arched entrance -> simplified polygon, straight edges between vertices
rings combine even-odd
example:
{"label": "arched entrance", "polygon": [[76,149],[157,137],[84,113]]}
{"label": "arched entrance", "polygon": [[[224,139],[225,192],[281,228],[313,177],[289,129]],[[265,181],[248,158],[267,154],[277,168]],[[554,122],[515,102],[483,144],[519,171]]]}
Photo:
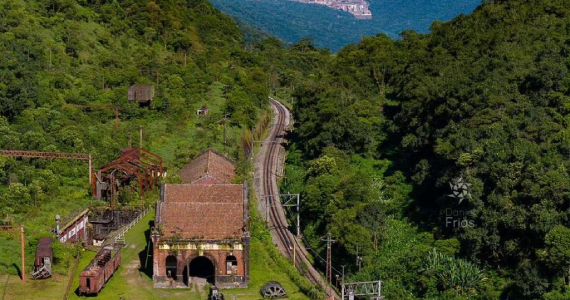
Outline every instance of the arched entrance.
{"label": "arched entrance", "polygon": [[177,260],[176,256],[170,255],[166,257],[166,271],[167,277],[171,278],[175,280],[177,279]]}
{"label": "arched entrance", "polygon": [[214,284],[215,282],[215,268],[214,264],[211,260],[204,256],[198,256],[190,261],[189,266],[189,273],[190,277],[194,277],[205,278],[209,283]]}

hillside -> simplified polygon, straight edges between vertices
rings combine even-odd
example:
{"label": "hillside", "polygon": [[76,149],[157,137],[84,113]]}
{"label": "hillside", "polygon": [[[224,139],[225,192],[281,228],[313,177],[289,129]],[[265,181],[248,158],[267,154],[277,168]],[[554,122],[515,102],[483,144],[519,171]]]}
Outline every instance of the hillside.
{"label": "hillside", "polygon": [[[179,183],[178,170],[206,148],[214,148],[236,161],[240,180],[249,179],[249,163],[245,159],[241,139],[249,134],[265,112],[270,89],[280,90],[280,82],[269,79],[285,71],[280,65],[290,61],[288,73],[295,75],[287,82],[292,82],[313,67],[303,63],[303,68],[292,68],[311,53],[292,55],[288,50],[266,44],[267,52],[246,50],[240,29],[231,19],[202,0],[174,1],[36,1],[8,0],[0,3],[0,149],[19,149],[33,151],[87,153],[92,155],[95,169],[116,158],[123,148],[139,145],[139,129],[143,130],[142,144],[145,149],[161,156],[168,171],[167,183]],[[10,157],[0,156],[0,225],[24,225],[26,232],[26,273],[32,269],[38,238],[51,235],[57,214],[65,218],[86,207],[109,204],[91,199],[87,162],[83,161]],[[2,280],[0,293],[23,300],[46,291],[42,299],[61,299],[77,253],[77,247],[57,243],[55,247],[54,278],[42,282],[32,280],[23,285],[16,276],[20,271],[19,240],[0,232],[0,273]],[[256,274],[248,294],[256,297],[267,276],[281,280],[297,299],[306,299],[282,268],[290,267],[265,240],[265,227],[257,224],[258,230],[251,242],[257,256],[252,265],[252,272]],[[159,198],[157,192],[147,193],[140,201],[136,183],[119,189],[119,207],[151,205]],[[156,95],[147,108],[127,100],[127,89],[134,83],[155,85]],[[140,270],[131,270],[144,287],[147,297],[154,299],[159,292],[151,288],[151,279]],[[141,234],[125,256],[135,258],[135,265],[147,242]],[[66,104],[110,106],[119,108],[119,126],[115,130],[115,113],[112,109],[70,108]],[[224,115],[229,119],[227,126],[227,145],[222,145],[224,128],[221,122]],[[196,110],[205,105],[209,107],[209,116],[197,117]],[[282,63],[271,62],[269,55],[284,58]],[[125,282],[117,278],[119,289]],[[90,258],[84,257],[81,263],[85,264]],[[109,292],[108,296],[116,298],[117,294]]]}
{"label": "hillside", "polygon": [[[333,276],[345,266],[346,282],[381,280],[384,299],[483,300],[570,300],[570,173],[570,117],[570,8],[566,0],[490,0],[468,15],[432,24],[430,34],[404,30],[400,39],[374,34],[333,54],[306,38],[289,45],[248,25],[239,26],[205,0],[145,1],[8,0],[0,2],[0,148],[93,154],[95,168],[115,158],[125,146],[137,144],[139,131],[142,126],[144,148],[163,157],[169,174],[165,182],[178,183],[178,169],[209,146],[236,160],[237,180],[251,180],[251,162],[243,154],[264,135],[255,125],[268,122],[268,95],[274,96],[292,107],[295,123],[288,135],[287,163],[280,183],[282,192],[301,194],[301,227],[317,268],[323,270],[326,245],[321,239],[330,232],[337,242],[333,244]],[[85,162],[77,161],[0,158],[0,207],[2,224],[26,225],[26,257],[33,257],[37,240],[53,228],[55,215],[69,216],[74,210],[107,203],[91,200]],[[259,285],[278,277],[292,292],[291,298],[302,300],[313,291],[291,264],[277,253],[265,224],[255,214],[251,220],[253,284],[246,292],[231,291],[237,298],[256,299]],[[44,295],[59,299],[78,249],[56,243],[53,280],[18,282],[19,241],[0,233],[0,275],[11,274],[8,295]],[[119,273],[104,296],[114,299],[116,291],[127,291],[136,297],[203,297],[170,290],[162,294],[151,288],[147,270],[134,268],[148,243],[144,223],[130,234],[132,246],[125,255],[133,265]],[[126,100],[128,86],[134,83],[154,84],[158,93],[148,108]],[[123,187],[118,205],[123,207],[154,203],[159,195],[148,192],[141,202],[134,186]],[[64,107],[64,104],[100,104],[120,108],[120,124],[116,132],[114,111]],[[346,20],[347,16],[323,7],[305,5],[306,13]],[[223,128],[220,122],[225,114],[228,118],[228,145],[222,145]],[[211,115],[198,117],[195,110],[207,104]],[[319,21],[297,13],[295,22]],[[334,38],[344,45],[346,32]],[[86,265],[90,251],[79,262]]]}
{"label": "hillside", "polygon": [[[385,298],[390,299],[569,299],[568,270],[570,263],[567,247],[570,240],[569,153],[568,127],[570,95],[569,84],[570,6],[563,0],[516,0],[487,3],[470,15],[456,18],[450,22],[433,24],[431,34],[422,35],[408,30],[397,42],[386,36],[364,38],[359,44],[343,47],[318,79],[307,81],[295,91],[294,113],[297,118],[283,190],[302,194],[305,236],[325,254],[321,239],[329,230],[339,241],[335,254],[337,266],[346,263],[351,280],[383,279]],[[362,270],[354,263],[356,255],[363,257]]]}
{"label": "hillside", "polygon": [[242,21],[269,33],[289,43],[297,43],[301,38],[313,37],[317,46],[328,48],[335,53],[345,45],[358,42],[361,38],[383,33],[395,39],[403,30],[411,29],[425,34],[434,21],[447,21],[461,14],[466,14],[471,12],[482,2],[478,0],[463,0],[459,1],[445,0],[441,1],[407,0],[398,1],[394,0],[369,0],[373,18],[369,20],[357,20],[351,14],[339,11],[319,5],[306,4],[287,0],[213,0],[212,3],[220,10]]}

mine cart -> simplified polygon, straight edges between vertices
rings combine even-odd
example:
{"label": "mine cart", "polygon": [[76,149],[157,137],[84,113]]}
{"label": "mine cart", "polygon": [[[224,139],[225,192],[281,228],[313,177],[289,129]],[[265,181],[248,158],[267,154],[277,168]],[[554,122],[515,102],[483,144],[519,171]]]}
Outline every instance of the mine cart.
{"label": "mine cart", "polygon": [[52,274],[53,252],[51,246],[53,242],[53,238],[41,238],[38,243],[32,276],[33,278],[38,279],[42,279],[49,278]]}
{"label": "mine cart", "polygon": [[79,293],[83,295],[97,295],[112,276],[118,268],[121,262],[120,252],[120,248],[113,246],[106,246],[99,251],[96,256],[86,268],[80,273],[79,288]]}

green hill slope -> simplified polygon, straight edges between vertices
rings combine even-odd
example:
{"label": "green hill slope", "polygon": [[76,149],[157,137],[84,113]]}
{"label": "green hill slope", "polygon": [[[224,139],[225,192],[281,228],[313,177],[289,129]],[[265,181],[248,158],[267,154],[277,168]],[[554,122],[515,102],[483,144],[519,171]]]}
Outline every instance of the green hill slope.
{"label": "green hill slope", "polygon": [[[320,238],[330,231],[340,240],[336,265],[347,263],[354,279],[364,280],[383,279],[387,299],[567,299],[569,256],[565,248],[570,238],[569,150],[570,52],[570,6],[563,0],[491,1],[470,15],[459,17],[448,23],[435,23],[427,36],[406,31],[401,40],[395,41],[385,36],[365,38],[358,44],[343,48],[319,79],[309,80],[295,92],[296,142],[289,152],[289,176],[284,191],[300,192],[304,200],[305,235],[324,252]],[[365,261],[361,272],[353,264],[358,248]],[[456,180],[462,179],[468,185],[457,188]],[[463,198],[448,196],[464,191]]]}
{"label": "green hill slope", "polygon": [[[139,129],[143,128],[143,148],[162,156],[169,175],[165,181],[177,183],[178,169],[207,147],[215,148],[237,161],[240,179],[249,179],[249,166],[240,142],[243,133],[252,129],[266,110],[270,86],[270,75],[285,71],[281,64],[272,62],[267,51],[246,51],[241,31],[231,18],[216,10],[209,2],[201,0],[175,1],[103,1],[47,0],[37,1],[9,0],[0,3],[0,149],[18,149],[35,151],[91,153],[95,169],[117,157],[121,149],[131,145],[138,146]],[[38,238],[50,235],[57,213],[64,218],[76,211],[89,206],[107,204],[90,199],[87,164],[80,161],[33,159],[18,159],[0,156],[0,224],[24,224],[26,229],[26,273],[31,269]],[[6,292],[6,298],[27,299],[32,295],[53,299],[63,297],[76,250],[73,246],[55,245],[54,278],[41,282],[32,280],[23,285],[14,275],[19,274],[19,241],[0,233],[0,274],[12,274],[9,280],[2,276],[2,293]],[[290,266],[266,247],[274,247],[270,243],[262,242],[265,227],[260,228],[252,243],[256,256],[253,272],[252,286],[247,292],[248,297],[256,298],[261,285],[272,278],[283,281],[295,299],[306,298],[291,281],[284,268]],[[156,88],[156,95],[149,108],[127,101],[127,88],[134,83],[153,84]],[[158,199],[157,193],[147,193],[141,202],[135,185],[120,190],[119,206],[150,204]],[[149,277],[135,270],[135,275],[145,287],[128,295],[146,295],[151,298],[161,293],[152,289]],[[119,108],[119,129],[115,130],[115,111],[84,108],[66,108],[64,104],[108,105]],[[276,58],[289,52],[268,42],[265,47]],[[127,283],[118,276],[115,290],[111,288],[105,297],[117,298],[117,292]],[[224,115],[228,116],[227,146],[222,145],[223,126],[220,122]],[[196,117],[196,109],[206,104],[210,110],[209,116]],[[144,235],[132,247],[144,247]],[[280,82],[274,82],[270,88],[278,88]],[[293,73],[306,71],[290,69]],[[3,291],[5,282],[11,283]]]}

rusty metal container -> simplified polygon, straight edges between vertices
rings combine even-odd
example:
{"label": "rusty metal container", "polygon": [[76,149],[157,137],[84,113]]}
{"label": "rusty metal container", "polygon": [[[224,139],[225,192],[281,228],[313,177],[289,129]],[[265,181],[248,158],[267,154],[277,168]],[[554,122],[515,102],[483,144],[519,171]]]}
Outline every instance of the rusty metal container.
{"label": "rusty metal container", "polygon": [[119,247],[107,246],[100,250],[90,264],[81,272],[79,282],[79,293],[82,295],[97,295],[109,280],[119,267],[121,262],[120,249]]}
{"label": "rusty metal container", "polygon": [[36,279],[42,279],[49,278],[52,274],[53,252],[51,245],[53,242],[53,238],[41,238],[38,243],[38,246],[36,251],[36,255],[34,263],[34,268],[32,273],[32,277]]}

